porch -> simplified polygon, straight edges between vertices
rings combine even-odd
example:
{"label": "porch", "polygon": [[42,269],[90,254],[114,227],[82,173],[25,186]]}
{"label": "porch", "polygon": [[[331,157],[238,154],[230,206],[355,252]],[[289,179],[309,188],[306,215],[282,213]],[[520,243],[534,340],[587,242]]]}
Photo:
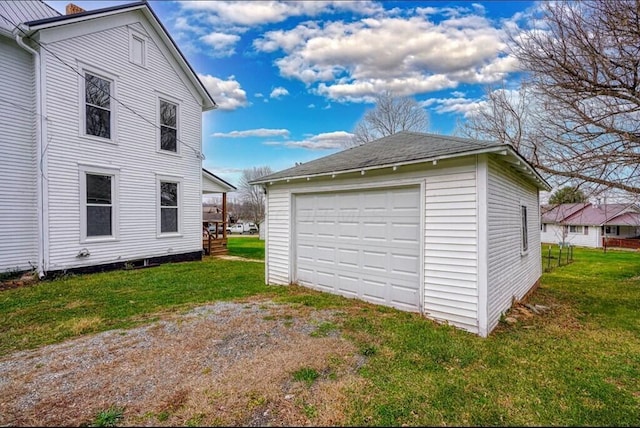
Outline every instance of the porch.
{"label": "porch", "polygon": [[203,226],[202,239],[202,247],[205,255],[223,255],[227,254],[227,228],[228,224],[227,201],[227,193],[237,189],[232,185],[203,168],[203,175],[202,190],[203,194],[222,194],[220,206],[215,206],[208,209],[203,206],[202,221]]}

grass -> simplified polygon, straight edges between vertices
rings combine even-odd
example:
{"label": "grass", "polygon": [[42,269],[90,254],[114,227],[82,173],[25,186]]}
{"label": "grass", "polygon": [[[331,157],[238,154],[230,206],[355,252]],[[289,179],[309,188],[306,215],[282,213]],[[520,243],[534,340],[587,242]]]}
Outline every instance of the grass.
{"label": "grass", "polygon": [[265,252],[265,241],[261,240],[256,236],[246,236],[240,237],[228,236],[228,242],[227,247],[229,255],[252,259],[264,260]]}
{"label": "grass", "polygon": [[[198,263],[169,264],[150,269],[123,271],[74,277],[0,293],[0,354],[30,348],[87,333],[148,322],[164,312],[179,310],[207,302],[262,296],[293,305],[340,311],[338,321],[318,325],[317,341],[334,331],[355,344],[365,362],[356,374],[364,381],[348,389],[342,402],[346,425],[387,426],[484,425],[640,426],[640,252],[575,249],[574,262],[545,273],[531,302],[551,307],[548,313],[520,319],[515,325],[502,324],[486,339],[429,320],[417,314],[401,312],[298,287],[270,287],[263,285],[263,264],[213,259]],[[258,254],[263,241],[246,237],[229,239],[229,250],[237,255]],[[292,374],[293,379],[309,385],[326,381],[314,368],[304,368]],[[323,411],[321,405],[309,408],[309,417]],[[197,417],[186,424],[198,424]]]}
{"label": "grass", "polygon": [[99,412],[94,419],[90,427],[115,427],[119,421],[123,418],[123,409],[119,407],[112,407],[108,409],[100,412]]}

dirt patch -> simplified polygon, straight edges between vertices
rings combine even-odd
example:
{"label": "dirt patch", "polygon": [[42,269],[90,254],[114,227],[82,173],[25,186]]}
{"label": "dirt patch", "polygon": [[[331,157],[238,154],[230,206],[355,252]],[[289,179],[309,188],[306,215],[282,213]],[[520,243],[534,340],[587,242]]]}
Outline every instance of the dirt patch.
{"label": "dirt patch", "polygon": [[[156,426],[199,425],[287,426],[304,425],[343,425],[346,421],[344,393],[362,386],[363,379],[355,374],[364,361],[351,342],[341,337],[339,330],[323,335],[314,334],[322,324],[330,323],[339,324],[340,313],[259,301],[248,303],[219,303],[194,309],[184,314],[171,316],[143,327],[127,330],[115,330],[29,351],[18,352],[0,359],[0,425],[76,426],[90,423],[97,413],[112,408],[124,408],[124,418],[118,425]],[[294,380],[293,373],[302,368],[314,369],[319,377],[311,384]]]}
{"label": "dirt patch", "polygon": [[226,260],[242,261],[255,262],[260,263],[264,263],[264,260],[258,259],[251,259],[238,256],[226,255],[219,255],[215,256],[210,256],[213,257],[218,258]]}

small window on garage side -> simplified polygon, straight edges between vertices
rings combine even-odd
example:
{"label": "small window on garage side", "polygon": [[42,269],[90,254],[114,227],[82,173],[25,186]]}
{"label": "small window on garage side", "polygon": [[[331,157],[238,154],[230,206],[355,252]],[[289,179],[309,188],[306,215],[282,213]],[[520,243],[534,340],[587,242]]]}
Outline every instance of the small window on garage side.
{"label": "small window on garage side", "polygon": [[528,236],[527,213],[527,207],[523,205],[521,207],[521,248],[522,252],[526,252],[528,249]]}

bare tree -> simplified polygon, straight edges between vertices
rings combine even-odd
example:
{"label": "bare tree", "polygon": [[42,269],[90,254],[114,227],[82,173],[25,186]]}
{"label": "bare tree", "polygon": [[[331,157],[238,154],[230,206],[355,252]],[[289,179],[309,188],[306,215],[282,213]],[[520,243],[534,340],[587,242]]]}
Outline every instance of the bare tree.
{"label": "bare tree", "polygon": [[506,92],[494,91],[476,117],[464,124],[468,133],[474,133],[512,143],[540,170],[552,175],[589,183],[595,186],[615,188],[636,194],[640,193],[640,1],[599,0],[591,2],[542,2],[543,25],[529,31],[512,36],[515,54],[528,75],[527,82],[516,98],[507,97]]}
{"label": "bare tree", "polygon": [[386,136],[402,131],[410,131],[423,132],[428,129],[429,119],[427,112],[413,99],[408,97],[397,97],[389,92],[384,92],[376,97],[376,104],[375,108],[368,110],[354,129],[354,136],[351,141],[345,144],[345,147],[351,147],[361,145],[377,139]]}
{"label": "bare tree", "polygon": [[262,186],[248,184],[252,181],[272,173],[272,169],[268,166],[262,166],[260,167],[255,167],[243,170],[238,189],[242,202],[242,213],[249,220],[257,225],[265,218],[265,196]]}

